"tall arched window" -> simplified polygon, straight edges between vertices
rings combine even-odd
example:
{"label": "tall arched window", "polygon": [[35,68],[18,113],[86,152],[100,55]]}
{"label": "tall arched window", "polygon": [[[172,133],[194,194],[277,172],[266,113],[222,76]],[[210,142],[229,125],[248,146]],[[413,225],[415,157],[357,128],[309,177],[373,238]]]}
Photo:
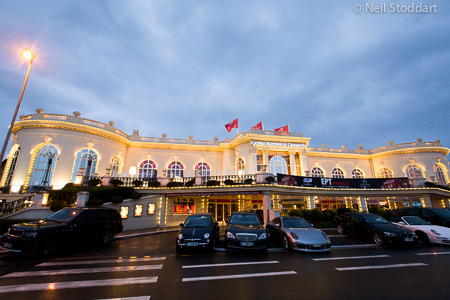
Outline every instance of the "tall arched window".
{"label": "tall arched window", "polygon": [[393,171],[386,167],[381,167],[383,168],[379,168],[377,172],[377,178],[393,178]]}
{"label": "tall arched window", "polygon": [[352,170],[352,177],[356,179],[361,179],[365,177],[363,171],[361,169],[357,168],[356,168]]}
{"label": "tall arched window", "polygon": [[184,175],[184,166],[181,162],[177,161],[173,161],[168,165],[167,170],[168,173],[167,176],[171,178],[179,177],[183,177]]}
{"label": "tall arched window", "polygon": [[245,175],[245,163],[243,159],[242,158],[238,158],[236,162],[236,166],[237,174],[238,175],[240,176]]}
{"label": "tall arched window", "polygon": [[410,163],[412,164],[407,165],[404,170],[406,176],[409,178],[425,177],[422,169],[420,166],[414,163]]}
{"label": "tall arched window", "polygon": [[436,181],[442,184],[447,184],[447,180],[445,175],[446,173],[445,167],[442,164],[438,163],[435,166],[435,171]]}
{"label": "tall arched window", "polygon": [[150,160],[144,160],[139,166],[139,178],[152,178],[157,177],[157,169],[156,164],[154,161]]}
{"label": "tall arched window", "polygon": [[211,174],[210,166],[205,162],[199,162],[194,168],[194,169],[196,172],[195,173],[203,177],[209,177]]}
{"label": "tall arched window", "polygon": [[279,173],[285,174],[289,174],[287,172],[287,165],[286,160],[282,157],[277,155],[272,157],[269,162],[269,168],[271,173],[275,175]]}
{"label": "tall arched window", "polygon": [[20,154],[20,145],[16,145],[11,149],[11,153],[6,167],[6,176],[5,181],[3,185],[5,187],[9,187],[11,184],[14,174],[15,169],[17,165],[17,162],[19,158]]}
{"label": "tall arched window", "polygon": [[120,176],[123,166],[123,161],[121,157],[122,156],[116,155],[111,159],[110,164],[110,176],[112,177],[116,177]]}
{"label": "tall arched window", "polygon": [[94,178],[97,169],[98,157],[97,152],[90,148],[84,148],[77,153],[75,158],[74,165],[72,173],[71,182],[75,182],[75,176],[81,173],[84,175],[84,180],[86,181],[90,179]]}
{"label": "tall arched window", "polygon": [[344,174],[343,170],[337,167],[335,168],[333,168],[332,173],[332,178],[344,178]]}
{"label": "tall arched window", "polygon": [[35,186],[45,186],[50,187],[52,179],[56,164],[58,153],[56,146],[49,144],[44,144],[37,152],[34,161],[33,168],[31,173],[29,182],[28,186],[31,188]]}
{"label": "tall arched window", "polygon": [[311,169],[311,176],[314,177],[318,177],[322,178],[324,177],[324,173],[323,169],[317,166],[316,166]]}

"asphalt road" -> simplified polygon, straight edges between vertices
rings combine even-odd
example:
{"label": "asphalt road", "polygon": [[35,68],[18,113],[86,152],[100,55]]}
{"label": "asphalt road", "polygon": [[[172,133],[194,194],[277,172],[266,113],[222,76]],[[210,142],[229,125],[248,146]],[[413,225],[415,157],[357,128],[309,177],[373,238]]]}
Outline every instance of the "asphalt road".
{"label": "asphalt road", "polygon": [[265,253],[234,251],[225,251],[220,244],[214,253],[177,255],[175,251],[176,232],[114,240],[110,245],[84,244],[64,249],[53,259],[44,259],[34,256],[19,257],[0,253],[0,299],[66,299],[217,299],[390,299],[448,299],[450,292],[448,277],[450,266],[450,247],[441,246],[391,247],[378,247],[367,241],[355,241],[350,237],[334,237],[334,232],[329,232],[334,247],[331,252],[322,254],[300,253],[282,250],[279,245],[271,244],[271,250]]}

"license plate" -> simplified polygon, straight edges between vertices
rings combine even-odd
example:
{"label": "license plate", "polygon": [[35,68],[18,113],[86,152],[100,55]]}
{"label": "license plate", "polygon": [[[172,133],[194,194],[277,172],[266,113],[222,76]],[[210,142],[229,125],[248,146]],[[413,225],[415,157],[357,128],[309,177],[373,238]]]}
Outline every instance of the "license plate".
{"label": "license plate", "polygon": [[314,244],[313,247],[317,248],[318,247],[322,247],[322,245],[318,244]]}
{"label": "license plate", "polygon": [[410,238],[404,238],[405,243],[406,242],[410,242],[414,241],[414,238],[412,237]]}
{"label": "license plate", "polygon": [[188,246],[198,246],[198,242],[189,242],[185,244]]}
{"label": "license plate", "polygon": [[7,243],[3,243],[3,247],[8,248],[12,248],[12,244]]}
{"label": "license plate", "polygon": [[254,245],[253,242],[241,242],[240,245],[243,246],[253,246]]}

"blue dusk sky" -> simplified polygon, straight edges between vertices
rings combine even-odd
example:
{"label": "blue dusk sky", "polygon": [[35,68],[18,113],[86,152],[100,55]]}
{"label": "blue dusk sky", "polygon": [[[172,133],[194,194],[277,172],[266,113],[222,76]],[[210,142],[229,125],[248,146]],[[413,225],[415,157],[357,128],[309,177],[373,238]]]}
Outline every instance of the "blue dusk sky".
{"label": "blue dusk sky", "polygon": [[115,121],[115,127],[131,135],[134,130],[139,130],[141,137],[160,137],[165,132],[169,138],[185,139],[190,135],[199,140],[234,138],[238,130],[227,132],[224,125],[239,117],[239,132],[245,132],[262,120],[266,131],[289,124],[290,130],[311,138],[310,146],[319,147],[325,144],[329,147],[355,149],[359,143],[368,149],[387,145],[390,140],[396,143],[412,142],[419,138],[428,141],[440,140],[444,146],[450,147],[449,121],[450,101],[450,1],[426,1],[429,12],[407,12],[426,8],[411,6],[414,1],[373,2],[353,1],[226,0],[66,1],[2,0],[0,6],[0,137],[4,139],[18,100],[28,65],[19,52],[29,46],[36,55],[18,116],[35,113],[35,109],[41,108],[47,113],[71,115],[75,111],[81,112],[81,117],[105,123]]}

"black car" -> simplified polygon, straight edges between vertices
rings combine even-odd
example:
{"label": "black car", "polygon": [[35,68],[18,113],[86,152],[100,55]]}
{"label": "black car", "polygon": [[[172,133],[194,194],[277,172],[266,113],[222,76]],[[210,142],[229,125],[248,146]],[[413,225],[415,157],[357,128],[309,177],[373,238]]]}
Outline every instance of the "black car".
{"label": "black car", "polygon": [[348,233],[356,236],[373,238],[376,244],[380,246],[389,244],[390,243],[394,243],[415,244],[417,241],[417,237],[412,231],[396,225],[392,224],[387,220],[379,215],[368,213],[362,213],[350,212],[336,217],[334,219],[337,224],[337,229],[340,234],[344,234]]}
{"label": "black car", "polygon": [[264,227],[259,217],[253,212],[233,212],[227,222],[227,227],[225,233],[225,247],[228,248],[251,249],[256,249],[267,250],[267,235],[264,229]]}
{"label": "black car", "polygon": [[203,249],[213,251],[216,243],[219,239],[220,235],[219,226],[210,213],[196,213],[198,214],[193,214],[187,217],[184,223],[180,223],[181,228],[176,240],[176,251],[181,252],[184,250],[196,250]]}
{"label": "black car", "polygon": [[110,243],[115,234],[122,232],[123,226],[122,219],[119,213],[116,209],[108,208],[65,208],[56,212],[43,220],[17,224],[11,226],[3,236],[0,242],[0,247],[10,252],[23,253],[39,253],[43,255],[48,256],[54,253],[60,245],[68,243],[74,243],[87,240],[98,239],[105,243]]}
{"label": "black car", "polygon": [[417,216],[429,222],[434,225],[437,225],[446,227],[450,227],[450,212],[448,209],[430,208],[416,207],[411,208],[405,208],[401,210],[397,210],[394,212],[394,216]]}

